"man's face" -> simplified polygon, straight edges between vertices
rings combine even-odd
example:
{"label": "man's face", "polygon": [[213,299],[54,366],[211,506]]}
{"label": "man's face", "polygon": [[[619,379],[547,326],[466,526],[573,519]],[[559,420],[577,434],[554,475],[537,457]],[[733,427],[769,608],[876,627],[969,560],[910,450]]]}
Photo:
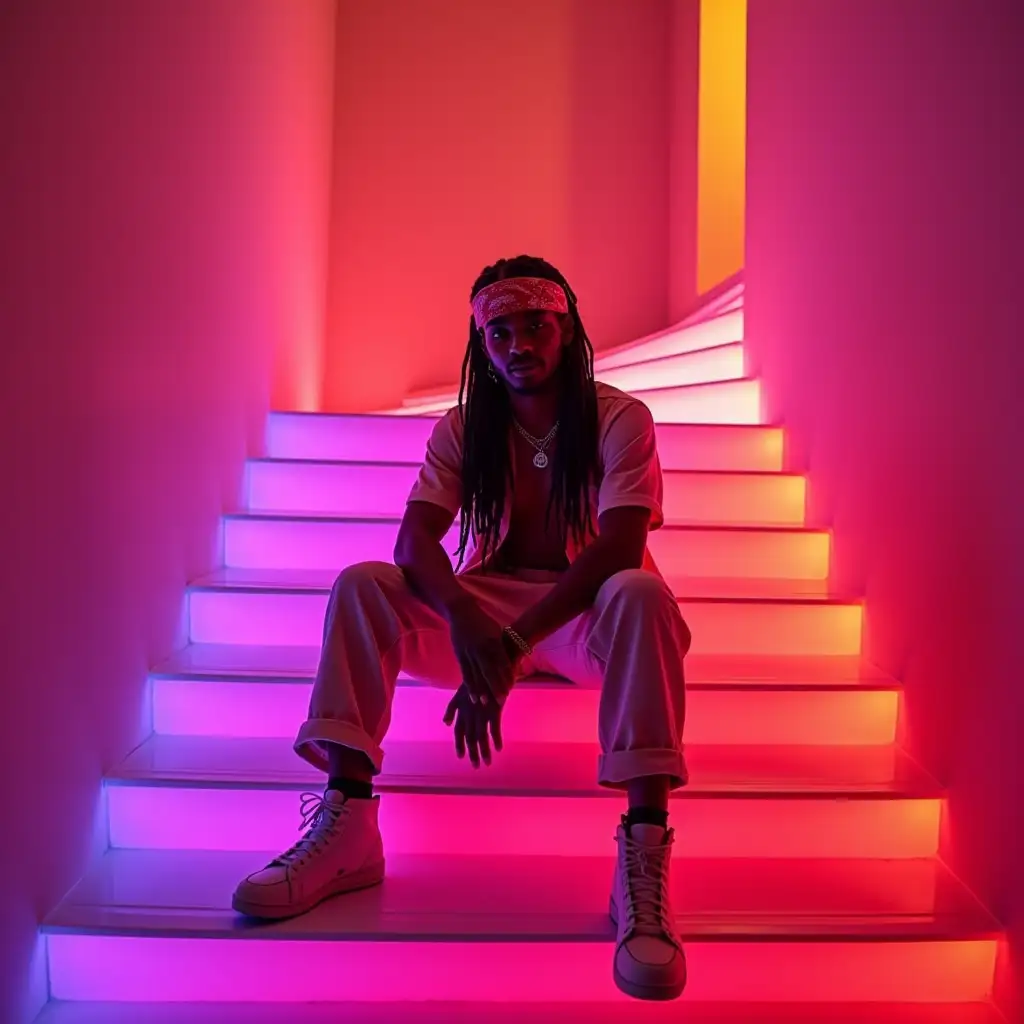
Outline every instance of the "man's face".
{"label": "man's face", "polygon": [[553,379],[561,363],[564,349],[571,340],[571,322],[550,311],[525,311],[494,319],[487,324],[484,333],[484,343],[487,354],[502,379],[515,391],[527,393],[543,390]]}

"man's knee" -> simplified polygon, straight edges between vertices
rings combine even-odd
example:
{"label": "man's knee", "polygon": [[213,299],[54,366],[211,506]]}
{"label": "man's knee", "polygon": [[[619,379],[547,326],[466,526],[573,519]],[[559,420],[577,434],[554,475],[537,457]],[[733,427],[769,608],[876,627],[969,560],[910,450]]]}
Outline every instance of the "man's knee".
{"label": "man's knee", "polygon": [[622,604],[637,611],[641,616],[652,617],[667,614],[679,629],[684,650],[688,650],[691,643],[690,631],[680,612],[677,599],[666,581],[658,574],[642,569],[629,569],[614,574],[603,584],[598,601],[604,604]]}
{"label": "man's knee", "polygon": [[628,569],[614,574],[602,585],[600,597],[607,601],[615,600],[643,606],[657,606],[663,604],[675,604],[675,598],[665,581],[658,574],[642,569]]}
{"label": "man's knee", "polygon": [[368,585],[378,587],[397,582],[403,578],[401,571],[393,564],[377,561],[366,561],[349,565],[338,574],[332,589],[332,596],[336,598],[355,594],[361,591]]}

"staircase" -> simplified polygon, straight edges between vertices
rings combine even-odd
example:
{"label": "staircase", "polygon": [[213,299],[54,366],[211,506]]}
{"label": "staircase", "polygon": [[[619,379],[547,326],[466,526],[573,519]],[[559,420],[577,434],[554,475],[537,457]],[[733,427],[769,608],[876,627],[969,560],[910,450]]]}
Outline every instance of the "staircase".
{"label": "staircase", "polygon": [[229,910],[234,884],[297,838],[299,793],[323,782],[290,749],[308,702],[329,588],[339,568],[354,561],[391,558],[398,522],[433,420],[453,399],[442,391],[414,395],[387,416],[272,414],[264,457],[247,466],[247,511],[223,518],[223,568],[188,588],[190,645],[151,673],[153,734],[105,779],[110,849],[44,924],[52,998],[41,1019],[50,1022],[195,1022],[667,1020],[715,1024],[989,1024],[1000,1019],[989,1004],[999,932],[997,924],[937,857],[944,792],[896,743],[901,695],[897,683],[861,660],[863,608],[829,593],[830,535],[804,526],[805,480],[783,471],[783,432],[762,423],[758,382],[745,376],[741,285],[682,325],[600,357],[597,377],[642,396],[656,416],[665,482],[666,527],[650,538],[654,556],[674,587],[695,640],[688,664],[687,754],[693,783],[674,799],[674,901],[690,962],[688,991],[677,1004],[637,1004],[618,993],[611,979],[612,928],[606,915],[620,797],[594,784],[597,692],[542,678],[517,686],[504,715],[505,750],[487,770],[458,761],[441,718],[448,694],[402,678],[379,789],[389,875],[383,887],[342,897],[297,920],[259,927]]}

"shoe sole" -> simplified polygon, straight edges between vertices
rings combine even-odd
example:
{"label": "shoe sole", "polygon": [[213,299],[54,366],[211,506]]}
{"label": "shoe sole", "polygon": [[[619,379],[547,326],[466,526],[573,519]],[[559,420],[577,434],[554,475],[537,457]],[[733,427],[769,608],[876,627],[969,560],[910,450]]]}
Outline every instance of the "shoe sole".
{"label": "shoe sole", "polygon": [[353,872],[337,876],[330,884],[298,904],[291,904],[284,906],[263,904],[242,898],[237,892],[233,895],[232,906],[235,911],[250,917],[266,920],[281,920],[297,916],[307,912],[326,900],[339,895],[372,887],[381,883],[384,879],[385,865],[383,860]]}
{"label": "shoe sole", "polygon": [[[626,994],[634,998],[649,1001],[670,1001],[679,997],[684,991],[686,984],[685,973],[682,982],[663,986],[640,985],[625,978],[619,971],[613,955],[613,977],[618,988]],[[618,929],[618,916],[614,898],[610,896],[609,905],[609,915],[614,926]]]}

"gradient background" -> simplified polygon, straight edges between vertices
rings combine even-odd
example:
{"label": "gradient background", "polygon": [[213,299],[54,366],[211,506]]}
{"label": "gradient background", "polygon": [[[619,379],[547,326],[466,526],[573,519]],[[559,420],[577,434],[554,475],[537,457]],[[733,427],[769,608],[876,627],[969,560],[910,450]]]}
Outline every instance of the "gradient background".
{"label": "gradient background", "polygon": [[1019,322],[1022,150],[1011,128],[1021,109],[1020,13],[1010,0],[970,4],[947,0],[750,0],[748,154],[738,145],[735,62],[716,103],[720,132],[700,132],[705,160],[698,161],[698,73],[727,69],[694,0],[650,0],[622,12],[615,0],[526,2],[495,31],[473,25],[459,0],[442,32],[424,18],[426,0],[405,0],[401,25],[352,0],[213,0],[169,6],[126,0],[9,0],[0,11],[0,138],[2,473],[5,550],[0,768],[3,773],[3,877],[18,881],[6,895],[0,935],[0,1016],[20,1003],[39,920],[79,875],[92,850],[100,777],[143,736],[146,669],[180,643],[183,585],[216,563],[218,515],[237,504],[244,457],[258,452],[266,409],[387,405],[409,388],[451,381],[465,344],[466,298],[473,276],[498,253],[534,248],[561,265],[580,293],[587,323],[600,349],[681,318],[709,279],[742,262],[742,194],[716,192],[707,169],[747,164],[748,335],[774,413],[794,430],[794,462],[811,466],[815,521],[835,525],[838,579],[868,596],[871,653],[908,682],[908,742],[952,788],[953,861],[1006,921],[1021,950],[1021,660],[1013,637],[1021,617]]}

